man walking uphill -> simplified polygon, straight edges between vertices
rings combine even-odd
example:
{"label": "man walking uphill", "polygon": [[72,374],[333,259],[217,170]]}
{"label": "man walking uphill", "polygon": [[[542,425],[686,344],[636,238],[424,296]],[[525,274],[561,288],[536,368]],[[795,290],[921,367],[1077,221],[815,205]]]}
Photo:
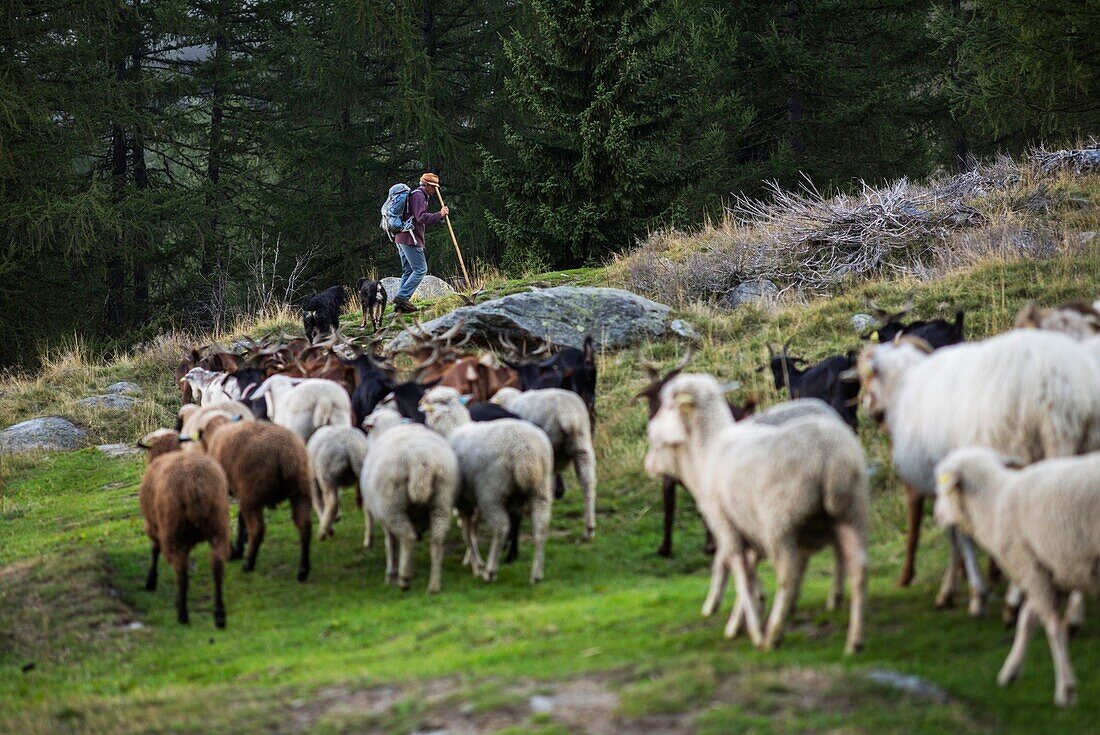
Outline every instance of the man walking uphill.
{"label": "man walking uphill", "polygon": [[439,223],[448,215],[449,209],[444,205],[438,213],[431,213],[427,211],[428,200],[439,185],[439,177],[433,173],[424,173],[420,178],[420,186],[409,193],[406,204],[413,226],[409,231],[400,233],[394,238],[398,248],[402,267],[402,275],[399,290],[394,299],[394,311],[400,313],[413,313],[419,311],[409,303],[411,297],[427,272],[425,252],[425,225]]}

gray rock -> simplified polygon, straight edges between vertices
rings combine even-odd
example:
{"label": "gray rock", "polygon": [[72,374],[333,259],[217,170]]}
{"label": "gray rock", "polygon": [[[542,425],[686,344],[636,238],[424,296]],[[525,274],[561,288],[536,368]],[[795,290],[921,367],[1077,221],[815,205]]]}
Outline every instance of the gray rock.
{"label": "gray rock", "polygon": [[60,417],[43,417],[22,422],[0,431],[0,452],[13,454],[33,450],[75,450],[84,444],[87,432],[74,425],[69,421]]}
{"label": "gray rock", "polygon": [[[663,337],[671,331],[668,322],[670,308],[628,291],[610,288],[563,286],[514,294],[471,306],[462,307],[423,325],[430,332],[440,335],[460,320],[464,323],[461,334],[472,334],[480,341],[496,345],[497,335],[504,334],[517,342],[522,339],[550,341],[559,346],[582,347],[586,335],[592,335],[596,349],[622,347]],[[389,351],[410,347],[413,339],[403,332],[390,343]]]}
{"label": "gray rock", "polygon": [[691,340],[697,340],[700,338],[698,332],[691,324],[680,319],[674,319],[669,324],[669,330],[683,338]]}
{"label": "gray rock", "polygon": [[919,677],[888,669],[871,669],[866,674],[867,679],[874,682],[911,695],[919,699],[930,700],[939,703],[946,703],[949,699],[949,695],[941,688]]}
{"label": "gray rock", "polygon": [[106,394],[140,395],[144,392],[141,387],[134,383],[126,381],[119,381],[108,386],[105,390]]}
{"label": "gray rock", "polygon": [[102,408],[114,410],[130,410],[136,405],[136,399],[128,395],[111,395],[101,395],[86,397],[75,402],[78,405],[95,408]]}
{"label": "gray rock", "polygon": [[97,448],[100,452],[109,457],[126,457],[141,454],[142,450],[133,445],[121,444],[111,444],[97,445]]}
{"label": "gray rock", "polygon": [[725,294],[724,305],[730,308],[735,308],[744,304],[761,302],[775,299],[779,292],[777,287],[772,281],[765,279],[740,283]]}
{"label": "gray rock", "polygon": [[554,711],[555,701],[553,697],[541,695],[535,695],[530,698],[529,702],[532,712],[539,714],[548,714]]}
{"label": "gray rock", "polygon": [[[429,299],[454,294],[455,290],[445,281],[431,274],[425,276],[412,296],[414,300]],[[398,291],[401,279],[394,277],[382,278],[382,284],[386,291],[388,299],[391,303]]]}
{"label": "gray rock", "polygon": [[1100,237],[1100,232],[1094,231],[1084,231],[1075,234],[1080,246],[1088,246],[1094,244]]}
{"label": "gray rock", "polygon": [[867,314],[859,313],[851,317],[851,324],[855,332],[862,334],[876,325],[877,321],[873,316]]}

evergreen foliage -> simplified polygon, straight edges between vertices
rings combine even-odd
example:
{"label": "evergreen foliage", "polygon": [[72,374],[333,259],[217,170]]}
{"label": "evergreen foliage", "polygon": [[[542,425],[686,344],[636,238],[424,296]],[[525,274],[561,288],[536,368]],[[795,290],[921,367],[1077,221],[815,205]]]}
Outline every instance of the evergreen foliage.
{"label": "evergreen foliage", "polygon": [[[384,276],[397,270],[394,249],[376,227],[377,211],[389,185],[430,169],[439,172],[466,258],[513,271],[605,261],[653,228],[693,225],[715,215],[734,192],[758,193],[765,178],[793,185],[803,173],[822,186],[849,187],[855,178],[917,177],[993,152],[1077,142],[1097,133],[1100,15],[1094,0],[920,0],[776,0],[759,4],[713,0],[399,0],[8,0],[0,27],[0,309],[10,339],[0,341],[0,365],[24,364],[45,347],[77,333],[101,349],[121,347],[170,326],[216,328],[239,314],[375,271]],[[446,227],[428,230],[429,267],[444,277],[456,272]]]}

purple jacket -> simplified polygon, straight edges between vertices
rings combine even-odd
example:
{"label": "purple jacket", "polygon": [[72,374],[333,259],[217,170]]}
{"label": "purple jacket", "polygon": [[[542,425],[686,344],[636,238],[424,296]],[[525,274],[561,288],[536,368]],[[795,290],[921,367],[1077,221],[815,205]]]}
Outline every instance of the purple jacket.
{"label": "purple jacket", "polygon": [[399,244],[423,248],[425,243],[425,226],[429,224],[435,224],[443,221],[443,216],[439,212],[433,213],[427,211],[427,204],[428,194],[424,187],[420,186],[409,193],[406,203],[407,210],[415,223],[411,231],[399,233],[395,238],[395,242]]}

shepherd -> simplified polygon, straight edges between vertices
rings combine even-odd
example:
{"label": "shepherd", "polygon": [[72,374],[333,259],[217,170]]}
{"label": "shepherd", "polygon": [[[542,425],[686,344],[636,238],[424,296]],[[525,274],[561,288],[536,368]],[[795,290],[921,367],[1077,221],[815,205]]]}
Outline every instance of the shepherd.
{"label": "shepherd", "polygon": [[435,173],[427,172],[420,177],[419,186],[408,194],[406,205],[409,220],[412,225],[410,229],[398,233],[394,240],[398,248],[402,267],[402,273],[399,290],[393,300],[395,313],[414,313],[419,310],[411,304],[410,299],[427,272],[427,266],[425,252],[425,227],[430,224],[434,225],[444,220],[449,213],[449,208],[443,205],[438,213],[428,212],[427,208],[429,199],[433,193],[438,194],[439,188],[439,178]]}

